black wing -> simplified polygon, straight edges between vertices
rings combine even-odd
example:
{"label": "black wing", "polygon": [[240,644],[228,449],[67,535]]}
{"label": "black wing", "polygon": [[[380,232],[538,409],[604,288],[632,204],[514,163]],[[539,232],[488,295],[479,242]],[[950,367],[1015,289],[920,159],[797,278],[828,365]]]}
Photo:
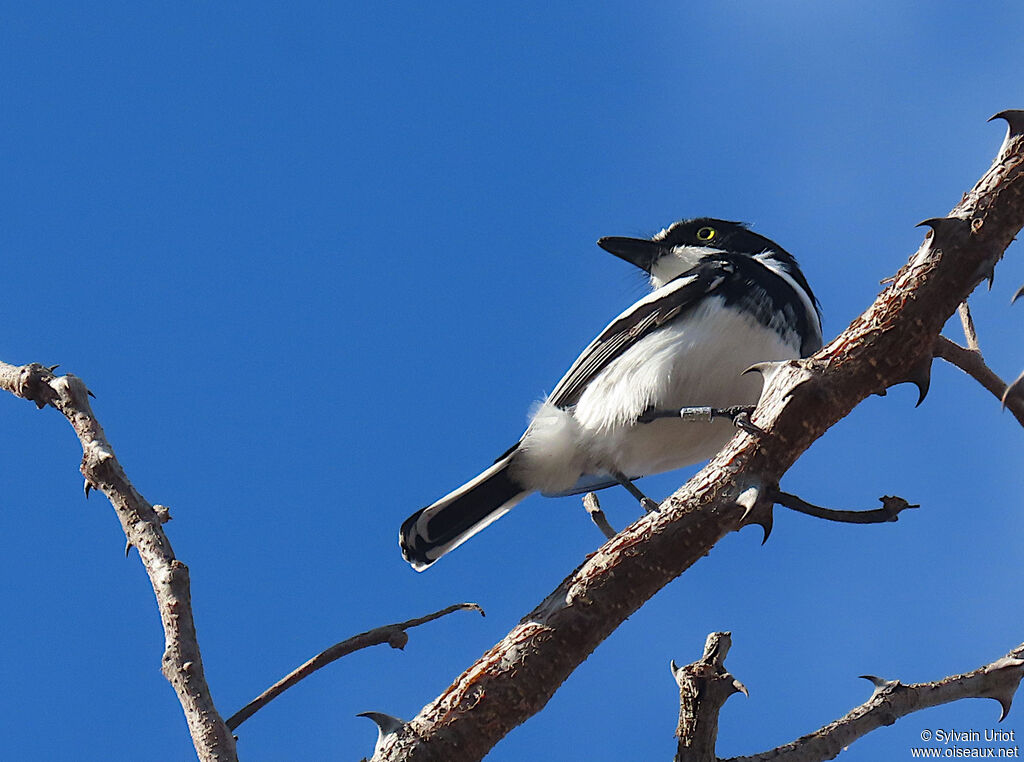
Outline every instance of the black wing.
{"label": "black wing", "polygon": [[713,291],[734,274],[735,268],[730,261],[712,255],[629,308],[613,321],[583,352],[556,386],[548,398],[548,402],[564,408],[575,404],[593,378],[625,351],[650,333],[674,318]]}

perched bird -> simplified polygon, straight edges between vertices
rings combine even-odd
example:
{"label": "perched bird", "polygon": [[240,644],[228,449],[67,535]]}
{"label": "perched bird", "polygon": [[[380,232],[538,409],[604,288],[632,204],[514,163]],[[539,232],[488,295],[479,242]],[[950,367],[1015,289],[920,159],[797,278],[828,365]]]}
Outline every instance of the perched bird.
{"label": "perched bird", "polygon": [[683,420],[678,411],[700,406],[717,410],[756,404],[763,381],[758,374],[742,374],[753,364],[809,356],[823,345],[818,304],[794,257],[772,241],[735,222],[700,217],[677,222],[649,239],[607,237],[597,242],[602,248],[648,272],[655,290],[617,316],[580,355],[544,402],[538,405],[522,438],[490,467],[464,485],[409,517],[401,526],[399,540],[404,558],[419,572],[506,513],[533,491],[552,496],[580,493],[621,483],[649,510],[655,507],[631,482],[637,478],[690,465],[713,456],[736,432],[729,420]]}

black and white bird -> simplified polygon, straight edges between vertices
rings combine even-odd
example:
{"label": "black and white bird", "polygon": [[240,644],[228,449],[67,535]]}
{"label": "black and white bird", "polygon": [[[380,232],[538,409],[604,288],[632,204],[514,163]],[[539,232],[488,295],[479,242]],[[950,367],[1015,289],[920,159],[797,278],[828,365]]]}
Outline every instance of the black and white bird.
{"label": "black and white bird", "polygon": [[649,239],[610,237],[597,241],[602,248],[648,272],[654,290],[614,319],[580,355],[544,402],[538,405],[522,438],[490,467],[469,482],[409,517],[401,526],[399,540],[404,558],[419,572],[506,513],[533,491],[554,497],[622,484],[640,499],[644,497],[631,483],[633,479],[694,464],[713,456],[735,434],[734,424],[725,419],[683,420],[678,411],[699,407],[721,409],[756,404],[763,383],[759,374],[742,372],[757,363],[787,360],[812,354],[823,345],[818,303],[794,257],[777,244],[739,223],[707,218],[678,221]]}

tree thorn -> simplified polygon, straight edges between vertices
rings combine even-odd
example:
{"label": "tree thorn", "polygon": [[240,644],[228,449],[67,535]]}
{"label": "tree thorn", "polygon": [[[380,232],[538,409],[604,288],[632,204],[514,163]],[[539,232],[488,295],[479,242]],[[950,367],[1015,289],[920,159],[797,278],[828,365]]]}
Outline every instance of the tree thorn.
{"label": "tree thorn", "polygon": [[1006,387],[1001,398],[1001,405],[1003,409],[1005,409],[1008,399],[1013,396],[1018,395],[1024,395],[1024,371],[1018,378]]}
{"label": "tree thorn", "polygon": [[1024,110],[1008,109],[997,113],[988,119],[989,122],[999,119],[1003,119],[1008,124],[1008,137],[1024,134]]}
{"label": "tree thorn", "polygon": [[948,240],[968,235],[970,230],[970,224],[967,220],[957,217],[938,217],[924,220],[916,225],[917,227],[926,226],[931,229],[933,236],[933,244],[940,248],[943,240]]}
{"label": "tree thorn", "polygon": [[994,696],[993,698],[998,701],[1001,707],[1001,713],[998,722],[1002,722],[1007,716],[1011,708],[1013,695],[1011,694],[1004,696]]}
{"label": "tree thorn", "polygon": [[988,696],[1000,702],[1002,712],[999,718],[999,722],[1003,721],[1009,713],[1014,695],[1024,674],[1024,660],[1014,656],[1008,655],[990,665],[988,669],[992,671],[1003,670],[1009,670],[1016,674],[1014,680],[1012,674],[1010,680],[994,689]]}
{"label": "tree thorn", "polygon": [[755,372],[759,373],[762,377],[766,385],[774,375],[779,371],[786,361],[780,362],[760,362],[752,365],[745,369],[741,374],[744,375]]}
{"label": "tree thorn", "polygon": [[859,676],[861,678],[870,681],[874,686],[872,694],[872,698],[876,697],[879,693],[901,685],[898,680],[886,680],[883,678],[877,676],[864,674]]}
{"label": "tree thorn", "polygon": [[767,543],[773,528],[773,502],[762,499],[763,491],[759,485],[751,485],[741,492],[735,502],[745,509],[738,526],[742,527],[753,524],[759,525],[763,531],[762,545]]}
{"label": "tree thorn", "polygon": [[374,757],[378,754],[386,738],[396,733],[406,724],[404,720],[393,716],[378,712],[364,712],[356,715],[358,717],[366,717],[376,724],[378,731],[378,736],[374,750]]}
{"label": "tree thorn", "polygon": [[919,398],[914,407],[918,407],[923,403],[928,393],[930,386],[930,376],[933,357],[933,353],[928,353],[928,355],[911,368],[906,377],[901,381],[896,383],[912,383],[918,388],[919,394]]}

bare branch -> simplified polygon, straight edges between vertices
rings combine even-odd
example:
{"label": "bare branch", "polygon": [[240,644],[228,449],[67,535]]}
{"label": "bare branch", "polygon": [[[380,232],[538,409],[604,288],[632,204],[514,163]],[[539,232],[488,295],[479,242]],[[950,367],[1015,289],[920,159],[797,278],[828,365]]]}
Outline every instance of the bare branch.
{"label": "bare branch", "polygon": [[772,496],[775,502],[792,510],[819,518],[837,522],[863,524],[893,522],[898,520],[899,513],[906,509],[919,508],[919,505],[911,505],[904,498],[893,496],[883,496],[878,499],[884,504],[880,509],[857,511],[828,509],[811,504],[794,495],[774,489]]}
{"label": "bare branch", "polygon": [[641,517],[598,549],[512,630],[394,736],[377,755],[378,760],[480,759],[509,731],[540,710],[570,673],[625,619],[665,585],[706,554],[726,534],[741,528],[746,511],[738,501],[757,485],[776,484],[807,447],[869,395],[881,393],[894,384],[920,380],[919,369],[929,361],[942,326],[994,266],[1024,223],[1024,136],[1012,130],[994,164],[953,210],[950,217],[928,222],[932,229],[919,249],[872,304],[843,333],[810,359],[782,363],[767,375],[755,422],[768,435],[757,438],[741,431],[705,468],[661,505],[660,511]]}
{"label": "bare branch", "polygon": [[403,649],[408,640],[406,630],[435,620],[459,610],[474,610],[484,615],[483,609],[477,603],[462,603],[452,605],[434,613],[398,623],[378,627],[349,638],[330,647],[306,662],[273,685],[233,715],[226,721],[227,727],[233,730],[267,704],[286,690],[328,664],[355,651],[369,647],[386,643],[394,648]]}
{"label": "bare branch", "polygon": [[596,526],[597,526],[607,539],[613,538],[617,533],[611,526],[605,514],[601,508],[597,495],[593,492],[587,492],[583,498],[583,506]]}
{"label": "bare branch", "polygon": [[162,672],[175,689],[184,712],[198,757],[205,762],[237,760],[234,738],[216,710],[205,677],[192,613],[188,567],[176,558],[161,524],[169,517],[165,509],[159,512],[136,490],[126,476],[89,404],[90,394],[84,383],[74,375],[54,376],[52,370],[35,363],[19,367],[0,362],[0,388],[34,402],[40,409],[48,405],[57,409],[69,420],[84,450],[80,468],[87,488],[102,491],[112,504],[124,530],[128,545],[137,549],[154,590],[165,636]]}
{"label": "bare branch", "polygon": [[731,635],[727,632],[714,632],[708,635],[702,659],[680,668],[672,661],[671,670],[680,690],[680,703],[679,720],[676,733],[678,740],[675,762],[716,762],[715,749],[718,730],[718,718],[721,707],[730,696],[739,691],[748,696],[746,688],[725,669],[724,660],[731,646]]}
{"label": "bare branch", "polygon": [[872,696],[864,703],[837,720],[788,744],[758,754],[731,758],[722,762],[819,762],[832,759],[855,740],[880,727],[891,724],[896,720],[913,712],[967,698],[993,698],[1001,705],[1000,721],[1005,718],[1024,673],[1024,643],[995,661],[968,673],[950,676],[931,682],[904,685],[898,681],[866,676],[875,686]]}
{"label": "bare branch", "polygon": [[961,320],[967,346],[969,350],[980,354],[980,347],[976,330],[967,300],[958,306],[958,313]]}
{"label": "bare branch", "polygon": [[[972,672],[950,676],[932,682],[904,685],[897,681],[864,675],[874,686],[871,698],[841,718],[788,744],[754,755],[730,758],[721,762],[820,762],[831,759],[854,741],[881,726],[891,724],[901,717],[920,710],[966,698],[993,698],[1001,704],[1000,721],[1005,718],[1024,673],[1024,643],[1003,657]],[[730,633],[713,633],[708,636],[703,658],[681,669],[672,664],[672,671],[680,688],[680,718],[677,733],[680,739],[675,762],[716,762],[715,750],[719,711],[729,696],[739,691],[747,695],[746,688],[725,670],[724,660],[731,645]]]}
{"label": "bare branch", "polygon": [[943,359],[962,370],[978,382],[1004,404],[1022,426],[1024,426],[1024,394],[1009,394],[1009,388],[1003,380],[989,368],[979,354],[956,344],[940,334],[936,339],[934,347],[935,356]]}

